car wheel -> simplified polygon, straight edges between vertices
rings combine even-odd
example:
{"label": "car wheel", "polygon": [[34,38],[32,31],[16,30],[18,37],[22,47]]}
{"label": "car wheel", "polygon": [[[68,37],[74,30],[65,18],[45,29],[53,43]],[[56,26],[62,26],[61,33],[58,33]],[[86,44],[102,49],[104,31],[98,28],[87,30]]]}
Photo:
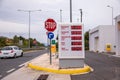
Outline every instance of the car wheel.
{"label": "car wheel", "polygon": [[14,58],[18,57],[16,55],[16,52],[13,57]]}
{"label": "car wheel", "polygon": [[23,55],[23,51],[20,56],[21,58]]}

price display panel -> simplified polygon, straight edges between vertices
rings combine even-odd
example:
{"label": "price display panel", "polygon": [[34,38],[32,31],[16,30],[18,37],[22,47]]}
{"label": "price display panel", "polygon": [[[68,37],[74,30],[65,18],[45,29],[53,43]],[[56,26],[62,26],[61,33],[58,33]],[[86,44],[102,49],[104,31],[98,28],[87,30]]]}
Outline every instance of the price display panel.
{"label": "price display panel", "polygon": [[62,58],[84,58],[84,39],[83,32],[84,34],[83,29],[83,25],[81,24],[76,24],[72,23],[70,24],[60,24],[59,27],[59,57]]}

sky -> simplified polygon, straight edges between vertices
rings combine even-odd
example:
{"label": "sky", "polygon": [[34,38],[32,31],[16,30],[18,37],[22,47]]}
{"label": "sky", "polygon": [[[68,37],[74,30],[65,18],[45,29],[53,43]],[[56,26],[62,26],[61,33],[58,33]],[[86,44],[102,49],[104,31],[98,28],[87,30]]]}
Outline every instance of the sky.
{"label": "sky", "polygon": [[[60,19],[60,8],[62,11],[62,22],[65,23],[69,23],[70,19],[69,18],[69,1],[71,0],[0,0],[0,36],[4,36],[13,37],[13,35],[24,36],[22,37],[28,38],[28,28],[29,30],[28,23],[28,12],[18,11],[18,9],[25,10],[42,10],[40,11],[31,12],[31,37],[34,38],[35,38],[42,43],[47,43],[47,37],[46,32],[47,32],[45,28],[44,23],[48,18],[53,18],[59,25]],[[114,17],[120,15],[120,0],[72,0],[72,15],[73,21],[74,23],[79,22],[80,24],[80,13],[79,9],[82,9],[83,13],[83,17],[84,31],[86,31],[95,27],[99,25],[111,25],[112,23],[112,9],[106,6],[109,5],[112,7],[113,7]],[[55,34],[55,38],[58,33],[58,25],[57,28],[54,33]]]}

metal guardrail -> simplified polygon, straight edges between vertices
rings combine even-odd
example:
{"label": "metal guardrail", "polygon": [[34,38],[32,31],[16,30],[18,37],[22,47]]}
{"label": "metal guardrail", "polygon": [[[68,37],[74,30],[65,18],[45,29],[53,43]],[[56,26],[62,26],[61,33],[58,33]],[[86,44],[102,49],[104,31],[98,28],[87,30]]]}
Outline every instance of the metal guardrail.
{"label": "metal guardrail", "polygon": [[44,50],[46,48],[44,47],[41,47],[37,48],[22,48],[23,51],[27,51],[36,50]]}

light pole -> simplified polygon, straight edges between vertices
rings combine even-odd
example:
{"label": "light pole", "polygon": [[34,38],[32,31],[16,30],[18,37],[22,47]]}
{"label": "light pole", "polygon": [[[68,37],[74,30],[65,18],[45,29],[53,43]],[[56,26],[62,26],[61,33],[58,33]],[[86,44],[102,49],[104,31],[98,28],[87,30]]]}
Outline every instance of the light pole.
{"label": "light pole", "polygon": [[28,39],[29,42],[28,43],[28,48],[30,48],[30,33],[31,21],[31,12],[40,11],[42,10],[21,10],[19,9],[18,11],[28,12],[29,16],[29,28],[28,33],[29,31],[28,36],[29,41]]}
{"label": "light pole", "polygon": [[111,8],[112,10],[112,26],[113,24],[113,7],[109,5],[107,7]]}
{"label": "light pole", "polygon": [[72,22],[72,0],[70,0],[70,22]]}
{"label": "light pole", "polygon": [[80,10],[80,18],[82,24],[82,18],[83,12],[82,14],[82,9],[78,9]]}
{"label": "light pole", "polygon": [[60,8],[60,22],[62,22],[62,10]]}

